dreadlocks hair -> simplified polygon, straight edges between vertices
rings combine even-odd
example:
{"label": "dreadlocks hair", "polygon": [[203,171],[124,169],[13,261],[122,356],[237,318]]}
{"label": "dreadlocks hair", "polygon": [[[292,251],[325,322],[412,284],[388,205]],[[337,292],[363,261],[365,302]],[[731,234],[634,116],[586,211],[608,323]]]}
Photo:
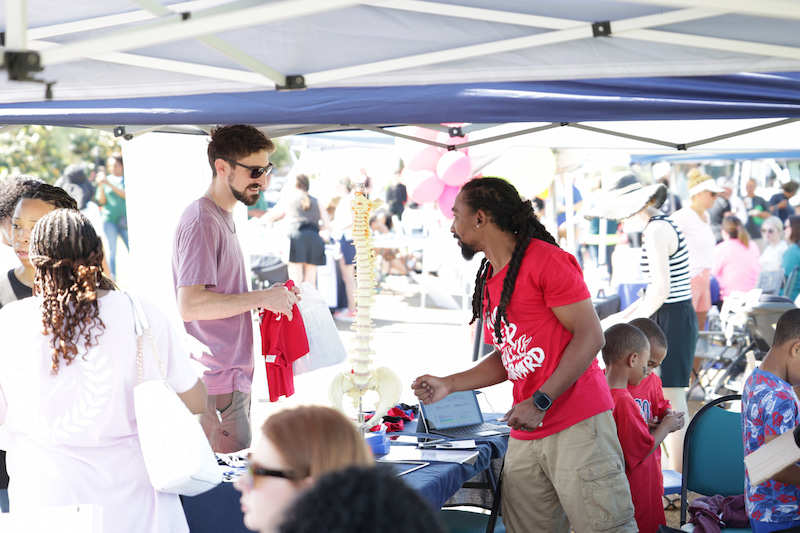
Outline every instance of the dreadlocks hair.
{"label": "dreadlocks hair", "polygon": [[88,219],[77,210],[61,208],[48,213],[37,222],[32,231],[30,249],[30,259],[36,270],[34,290],[43,297],[43,334],[53,334],[50,343],[52,354],[52,372],[57,375],[61,360],[70,365],[78,354],[78,342],[83,339],[87,349],[96,342],[105,326],[100,318],[97,297],[97,289],[114,289],[113,283],[102,276],[101,264],[103,257],[102,243]]}
{"label": "dreadlocks hair", "polygon": [[76,200],[66,192],[63,188],[54,186],[43,182],[26,190],[21,194],[20,199],[35,199],[40,200],[51,205],[57,209],[70,209],[77,210],[78,206]]}
{"label": "dreadlocks hair", "polygon": [[[517,275],[525,252],[532,238],[536,238],[558,247],[556,242],[535,215],[532,203],[528,200],[523,200],[513,185],[503,179],[495,177],[484,177],[470,180],[462,188],[460,192],[463,202],[473,213],[482,210],[488,214],[492,222],[501,230],[514,234],[517,240],[504,280],[494,328],[495,337],[498,343],[502,342],[502,320],[509,324],[506,310],[513,292]],[[484,257],[478,270],[473,297],[473,314],[470,324],[480,317],[482,310],[482,302],[484,289],[489,270],[489,261]]]}
{"label": "dreadlocks hair", "polygon": [[25,193],[34,189],[40,184],[44,183],[41,179],[27,175],[20,175],[10,177],[0,182],[0,220],[5,220],[11,217],[20,198]]}

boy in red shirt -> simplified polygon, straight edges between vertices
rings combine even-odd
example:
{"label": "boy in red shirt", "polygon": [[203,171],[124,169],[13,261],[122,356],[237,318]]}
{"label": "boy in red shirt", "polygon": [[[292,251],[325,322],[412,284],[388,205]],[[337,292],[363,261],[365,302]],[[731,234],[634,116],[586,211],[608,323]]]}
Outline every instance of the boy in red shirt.
{"label": "boy in red shirt", "polygon": [[[639,385],[629,385],[628,389],[638,406],[643,417],[647,423],[651,434],[656,430],[660,422],[664,417],[673,412],[669,401],[664,398],[661,379],[653,371],[661,365],[667,353],[668,345],[666,336],[656,322],[648,318],[635,318],[628,323],[644,332],[650,343],[650,358],[648,364],[648,374]],[[660,470],[661,468],[661,447],[659,446],[654,453]],[[677,412],[676,415],[683,418],[684,412]],[[663,476],[662,479],[662,493],[663,491]]]}
{"label": "boy in red shirt", "polygon": [[617,431],[625,461],[625,469],[631,489],[636,521],[641,533],[655,533],[660,525],[666,525],[662,501],[663,492],[660,469],[654,453],[667,434],[683,426],[683,418],[671,413],[663,418],[652,435],[637,405],[628,389],[628,385],[639,385],[649,372],[650,344],[646,335],[639,329],[629,324],[616,324],[605,331],[605,347],[601,350],[606,367],[606,378],[614,403],[613,415],[617,426]]}

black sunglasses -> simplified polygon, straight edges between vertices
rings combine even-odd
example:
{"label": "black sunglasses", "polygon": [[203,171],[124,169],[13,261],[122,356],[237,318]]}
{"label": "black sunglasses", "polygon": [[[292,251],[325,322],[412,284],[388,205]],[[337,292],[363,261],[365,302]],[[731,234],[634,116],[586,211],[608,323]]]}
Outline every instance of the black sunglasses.
{"label": "black sunglasses", "polygon": [[252,489],[254,485],[254,477],[275,477],[287,479],[296,481],[302,478],[293,472],[269,469],[262,468],[256,464],[255,464],[248,458],[248,462],[245,477],[248,487]]}
{"label": "black sunglasses", "polygon": [[269,163],[266,167],[255,167],[242,164],[234,160],[227,158],[223,157],[219,157],[219,159],[223,159],[231,164],[242,167],[250,171],[250,179],[259,179],[263,175],[269,176],[272,171],[274,166],[273,163]]}

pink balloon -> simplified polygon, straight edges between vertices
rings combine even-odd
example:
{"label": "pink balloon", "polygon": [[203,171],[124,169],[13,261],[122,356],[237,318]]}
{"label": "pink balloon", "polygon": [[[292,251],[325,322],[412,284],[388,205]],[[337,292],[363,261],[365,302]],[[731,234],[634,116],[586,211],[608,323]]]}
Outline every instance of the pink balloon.
{"label": "pink balloon", "polygon": [[[451,137],[447,132],[442,132],[437,135],[436,141],[443,144],[448,145],[458,146],[464,143],[468,142],[468,134],[463,137]],[[463,148],[458,150],[467,155],[469,154],[469,148]],[[439,148],[440,152],[447,152],[448,150],[444,148]]]}
{"label": "pink balloon", "polygon": [[[395,140],[395,145],[398,151],[398,155],[404,162],[411,158],[421,150],[428,145],[417,140],[408,139],[398,136]],[[420,127],[409,127],[401,132],[415,139],[435,141],[439,133],[438,131]]]}
{"label": "pink balloon", "polygon": [[452,219],[454,218],[452,210],[456,197],[460,189],[458,186],[446,186],[437,201],[438,207],[443,215],[448,219]]}
{"label": "pink balloon", "polygon": [[411,171],[417,171],[426,170],[434,172],[439,158],[441,154],[435,146],[420,144],[418,149],[409,153],[404,159],[404,166]]}
{"label": "pink balloon", "polygon": [[406,185],[411,199],[418,204],[422,204],[434,201],[440,196],[445,187],[444,183],[439,180],[435,173],[429,170],[421,170],[409,174]]}
{"label": "pink balloon", "polygon": [[459,151],[447,151],[439,158],[436,169],[437,174],[442,182],[449,186],[460,186],[470,179],[472,170],[470,160],[467,155]]}

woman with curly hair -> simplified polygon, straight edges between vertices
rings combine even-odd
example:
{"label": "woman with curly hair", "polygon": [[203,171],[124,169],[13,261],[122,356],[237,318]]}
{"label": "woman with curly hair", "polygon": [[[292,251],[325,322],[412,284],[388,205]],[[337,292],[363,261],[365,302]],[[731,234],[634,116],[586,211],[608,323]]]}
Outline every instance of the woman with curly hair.
{"label": "woman with curly hair", "polygon": [[[114,290],[113,283],[102,275],[102,244],[88,219],[75,209],[58,209],[42,216],[33,228],[28,251],[30,263],[35,267],[35,296],[5,306],[0,312],[0,417],[9,437],[8,458],[10,507],[13,511],[33,513],[42,508],[91,503],[102,508],[103,532],[187,532],[188,527],[177,495],[157,492],[150,483],[141,452],[133,406],[133,389],[138,382],[136,340],[131,302],[124,293]],[[205,407],[205,388],[193,368],[169,319],[155,305],[142,301],[169,383],[193,413],[199,413]],[[143,379],[162,379],[157,365],[145,365]]]}
{"label": "woman with curly hair", "polygon": [[0,276],[0,307],[17,300],[32,296],[35,267],[29,262],[28,253],[31,231],[37,220],[46,214],[58,208],[77,209],[77,203],[65,190],[42,182],[28,181],[22,183],[17,201],[10,211],[9,217],[10,229],[10,242],[20,264],[7,272],[6,276]]}
{"label": "woman with curly hair", "polygon": [[313,405],[307,405],[278,412],[270,416],[263,424],[261,438],[252,451],[246,473],[235,481],[235,488],[243,493],[240,500],[244,516],[244,524],[248,529],[265,533],[275,532],[284,518],[285,512],[304,491],[310,487],[324,474],[353,466],[373,466],[372,453],[353,422],[341,413],[329,407]]}

